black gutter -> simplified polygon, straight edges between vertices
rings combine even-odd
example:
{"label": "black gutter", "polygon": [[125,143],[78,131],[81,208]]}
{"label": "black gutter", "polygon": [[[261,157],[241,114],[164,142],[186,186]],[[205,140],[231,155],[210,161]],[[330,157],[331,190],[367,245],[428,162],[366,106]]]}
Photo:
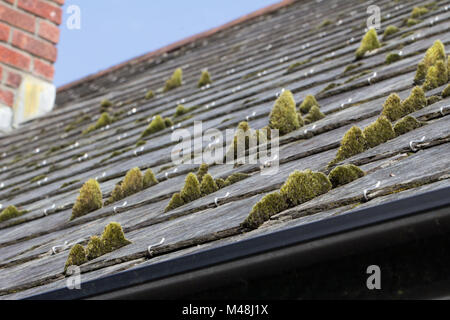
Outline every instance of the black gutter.
{"label": "black gutter", "polygon": [[[27,299],[75,299],[98,298],[106,299],[121,298],[170,298],[180,294],[180,287],[185,295],[191,290],[198,289],[202,286],[217,286],[231,276],[249,272],[250,266],[259,266],[260,270],[252,269],[250,273],[269,272],[271,268],[279,267],[282,260],[284,264],[295,262],[310,263],[315,259],[328,259],[332,256],[355,251],[406,240],[404,235],[399,236],[399,230],[411,229],[414,237],[422,237],[439,232],[447,232],[446,228],[450,228],[450,186],[438,190],[356,211],[351,214],[338,216],[308,224],[268,234],[177,258],[83,283],[80,290],[59,289],[34,296]],[[350,250],[343,250],[342,246],[346,247]],[[341,250],[334,250],[338,245]]]}

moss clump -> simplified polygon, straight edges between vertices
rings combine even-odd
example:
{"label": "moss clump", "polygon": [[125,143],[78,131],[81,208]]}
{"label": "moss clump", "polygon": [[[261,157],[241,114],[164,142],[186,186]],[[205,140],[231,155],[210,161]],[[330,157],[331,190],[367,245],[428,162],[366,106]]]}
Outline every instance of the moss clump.
{"label": "moss clump", "polygon": [[70,220],[80,217],[99,209],[103,207],[102,198],[102,194],[99,183],[95,180],[91,179],[84,184],[80,190],[80,194],[75,203],[72,210],[72,215]]}
{"label": "moss clump", "polygon": [[368,147],[371,148],[375,147],[391,139],[392,139],[396,136],[391,123],[385,116],[380,116],[376,121],[372,123],[364,129],[363,134],[365,138]]}
{"label": "moss clump", "polygon": [[151,90],[149,90],[145,95],[145,99],[148,100],[153,98],[154,96],[154,92]]}
{"label": "moss clump", "polygon": [[208,172],[209,167],[208,164],[204,163],[202,163],[199,168],[196,174],[197,176],[198,181],[202,181],[204,174],[205,176]]}
{"label": "moss clump", "polygon": [[175,112],[174,117],[178,117],[183,115],[187,113],[189,111],[184,107],[185,106],[181,104],[179,105],[178,105]]}
{"label": "moss clump", "polygon": [[427,98],[427,105],[431,105],[442,100],[442,98],[441,97],[437,95],[434,95]]}
{"label": "moss clump", "polygon": [[164,123],[166,127],[172,127],[173,125],[173,123],[171,119],[167,117],[167,118],[164,119]]}
{"label": "moss clump", "polygon": [[406,20],[406,25],[409,27],[413,26],[421,22],[421,20],[410,18]]}
{"label": "moss clump", "polygon": [[[427,106],[427,100],[424,92],[422,88],[417,86],[411,91],[411,95],[402,102],[402,107],[403,111],[402,116],[406,115],[413,112],[421,109]],[[397,120],[402,117],[398,117],[400,118],[394,119]]]}
{"label": "moss clump", "polygon": [[198,88],[200,88],[208,84],[210,84],[212,83],[209,72],[205,70],[206,71],[202,71],[200,78],[198,82]]}
{"label": "moss clump", "polygon": [[378,39],[376,30],[374,28],[370,28],[363,38],[359,47],[355,54],[357,59],[360,59],[364,57],[365,53],[381,47],[381,45]]}
{"label": "moss clump", "polygon": [[318,29],[320,29],[324,27],[332,24],[333,22],[329,19],[324,19],[318,27]]}
{"label": "moss clump", "polygon": [[201,194],[204,196],[215,192],[219,189],[215,182],[213,178],[210,174],[206,174],[205,176],[204,174],[202,181],[200,185]]}
{"label": "moss clump", "polygon": [[142,146],[146,144],[146,141],[144,140],[139,140],[136,144],[137,148],[138,147]]}
{"label": "moss clump", "polygon": [[79,266],[87,262],[87,259],[85,249],[79,244],[77,244],[72,247],[70,251],[64,268],[64,272],[66,272],[69,267],[72,266]]}
{"label": "moss clump", "polygon": [[105,206],[111,204],[120,200],[124,198],[123,192],[122,189],[120,182],[118,185],[117,183],[113,190],[110,197],[109,198],[105,203]]}
{"label": "moss clump", "polygon": [[174,193],[168,205],[166,206],[165,211],[166,212],[167,212],[174,209],[184,205],[184,202],[182,198],[181,197],[180,193]]}
{"label": "moss clump", "polygon": [[320,110],[318,106],[314,105],[310,110],[306,116],[305,115],[304,122],[306,124],[308,124],[319,120],[325,118],[325,114],[323,114]]}
{"label": "moss clump", "polygon": [[40,181],[46,178],[48,176],[44,175],[40,175],[38,176],[37,176],[31,179],[30,182],[33,183]]}
{"label": "moss clump", "polygon": [[445,89],[443,90],[442,95],[443,98],[446,98],[450,96],[450,85],[447,85]]}
{"label": "moss clump", "polygon": [[389,25],[385,30],[383,36],[383,38],[385,38],[389,36],[398,32],[399,30],[399,28],[393,25]]}
{"label": "moss clump", "polygon": [[394,63],[395,62],[401,60],[401,56],[397,53],[389,53],[386,57],[385,63],[388,64]]}
{"label": "moss clump", "polygon": [[186,178],[185,180],[185,184],[180,193],[181,198],[182,198],[185,203],[188,203],[200,198],[201,196],[200,184],[198,180],[196,175],[192,173],[189,173]]}
{"label": "moss clump", "polygon": [[94,125],[92,125],[85,130],[84,130],[82,134],[84,135],[99,129],[111,124],[113,121],[113,120],[107,112],[103,112],[100,117]]}
{"label": "moss clump", "polygon": [[400,97],[397,94],[393,93],[394,94],[389,95],[383,106],[382,115],[383,115],[389,119],[389,120],[394,121],[400,118],[404,115],[404,111],[402,105]]}
{"label": "moss clump", "polygon": [[[238,147],[238,143],[240,143],[244,142],[244,150],[245,150],[249,149],[250,145],[250,138],[253,138],[252,134],[254,134],[251,129],[248,123],[249,122],[244,121],[240,122],[236,130],[236,133],[233,140],[233,144],[227,152],[226,157],[228,159],[232,157],[235,161],[238,157],[238,152],[241,151]],[[243,154],[239,154],[239,157],[245,156]]]}
{"label": "moss clump", "polygon": [[157,115],[152,121],[149,125],[144,131],[141,136],[143,138],[148,136],[152,134],[165,129],[166,128],[166,124],[164,119],[159,115]]}
{"label": "moss clump", "polygon": [[101,256],[105,253],[104,243],[103,242],[99,237],[95,236],[92,236],[86,247],[86,256],[88,260],[92,260],[97,258]]}
{"label": "moss clump", "polygon": [[421,123],[415,118],[411,116],[406,116],[397,122],[394,127],[395,134],[398,136],[418,128],[421,127]]}
{"label": "moss clump", "polygon": [[299,107],[299,111],[303,114],[307,114],[313,106],[316,106],[320,108],[320,107],[316,99],[313,95],[307,95]]}
{"label": "moss clump", "polygon": [[228,186],[236,183],[249,177],[249,175],[248,174],[240,173],[233,173],[225,179],[225,186]]}
{"label": "moss clump", "polygon": [[364,136],[363,132],[358,126],[354,126],[348,130],[345,134],[341,142],[341,146],[338,150],[336,157],[331,164],[339,162],[350,157],[363,152],[367,149],[367,143]]}
{"label": "moss clump", "polygon": [[242,226],[248,228],[252,229],[256,229],[266,221],[270,219],[270,217],[288,208],[286,201],[282,195],[278,192],[274,192],[266,195],[258,202],[254,205],[250,213],[247,217],[242,224]]}
{"label": "moss clump", "polygon": [[143,180],[143,188],[148,188],[155,185],[159,183],[159,182],[156,178],[152,170],[151,169],[147,169],[144,175]]}
{"label": "moss clump", "polygon": [[447,83],[448,81],[448,74],[447,67],[442,60],[438,60],[435,65],[429,68],[423,85],[423,89],[427,91],[438,87]]}
{"label": "moss clump", "polygon": [[343,185],[347,184],[355,180],[364,176],[366,174],[360,168],[352,164],[345,164],[347,165],[342,165],[335,168],[329,173],[328,177],[334,188]]}
{"label": "moss clump", "polygon": [[0,213],[0,222],[3,222],[20,216],[26,213],[28,211],[19,211],[15,206],[11,205],[6,208]]}
{"label": "moss clump", "polygon": [[182,79],[183,73],[181,68],[179,68],[175,70],[171,77],[171,78],[166,81],[165,86],[163,90],[165,92],[167,92],[171,90],[181,86],[182,84]]}
{"label": "moss clump", "polygon": [[131,243],[132,242],[126,239],[124,233],[120,224],[115,222],[110,222],[105,228],[103,233],[101,237],[103,244],[105,253],[108,253],[118,249]]}
{"label": "moss clump", "polygon": [[323,173],[315,173],[310,170],[300,171],[297,170],[290,174],[290,175],[280,190],[281,196],[286,200],[289,207],[293,207],[308,201],[320,195],[329,191],[332,187],[331,183]]}
{"label": "moss clump", "polygon": [[435,65],[439,61],[446,61],[445,48],[443,44],[440,40],[436,40],[432,46],[428,48],[423,59],[419,64],[417,70],[415,78],[415,82],[418,83],[422,82],[426,77],[428,73],[428,69]]}
{"label": "moss clump", "polygon": [[283,135],[298,129],[300,126],[296,110],[296,106],[294,98],[290,90],[285,90],[276,101],[274,106],[270,114],[269,119],[269,127],[272,129],[278,129],[280,134]]}
{"label": "moss clump", "polygon": [[140,169],[136,167],[128,171],[123,181],[121,186],[122,188],[122,192],[124,197],[127,197],[141,191],[144,188],[143,175]]}
{"label": "moss clump", "polygon": [[100,105],[100,109],[102,113],[108,111],[109,108],[112,107],[113,104],[107,99],[103,99],[105,100],[102,100]]}
{"label": "moss clump", "polygon": [[215,182],[219,189],[221,189],[225,187],[226,187],[225,180],[221,178],[217,178],[216,180],[215,178]]}
{"label": "moss clump", "polygon": [[430,11],[425,7],[414,7],[411,13],[411,18],[412,18],[416,19],[421,17],[421,16],[426,14]]}
{"label": "moss clump", "polygon": [[288,68],[287,72],[290,73],[294,71],[301,66],[307,63],[311,62],[312,59],[308,59],[301,61],[292,63]]}

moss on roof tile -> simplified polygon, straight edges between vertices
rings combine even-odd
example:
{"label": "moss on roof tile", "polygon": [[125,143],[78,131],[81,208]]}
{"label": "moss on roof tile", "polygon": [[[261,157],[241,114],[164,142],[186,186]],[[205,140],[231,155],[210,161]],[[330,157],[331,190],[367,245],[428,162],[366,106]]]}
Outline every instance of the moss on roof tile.
{"label": "moss on roof tile", "polygon": [[359,59],[363,58],[366,53],[374,50],[381,47],[381,45],[378,39],[377,33],[375,29],[374,28],[370,28],[365,35],[362,40],[360,46],[356,52],[355,54],[357,59]]}

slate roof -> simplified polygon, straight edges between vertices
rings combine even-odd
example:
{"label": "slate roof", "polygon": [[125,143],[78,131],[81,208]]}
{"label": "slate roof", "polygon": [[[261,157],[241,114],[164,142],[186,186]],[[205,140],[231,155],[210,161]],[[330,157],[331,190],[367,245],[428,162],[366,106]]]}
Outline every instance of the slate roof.
{"label": "slate roof", "polygon": [[[334,157],[345,132],[353,125],[364,127],[378,118],[388,94],[395,92],[403,99],[410,95],[417,66],[427,49],[439,38],[448,48],[450,44],[450,1],[437,1],[437,6],[412,27],[402,27],[399,32],[384,40],[384,46],[360,61],[361,65],[344,74],[346,67],[355,63],[355,52],[363,35],[367,16],[366,9],[373,1],[362,2],[329,0],[288,2],[234,24],[155,54],[132,60],[118,67],[60,89],[54,111],[25,125],[8,136],[0,137],[0,202],[4,208],[11,204],[30,212],[22,216],[0,223],[0,299],[15,299],[28,297],[65,287],[64,265],[71,247],[52,255],[52,248],[67,243],[87,243],[91,235],[99,235],[110,221],[120,222],[131,244],[82,265],[82,280],[87,281],[232,243],[339,215],[351,214],[356,210],[450,186],[450,145],[449,98],[443,99],[411,114],[426,125],[345,160],[361,167],[367,173],[364,177],[274,216],[253,232],[240,227],[252,207],[264,194],[279,189],[292,171],[310,169],[326,172],[327,165]],[[280,172],[274,176],[261,176],[259,165],[211,165],[209,172],[217,179],[239,171],[251,175],[246,179],[166,213],[164,209],[173,194],[179,191],[188,172],[196,172],[198,165],[171,166],[170,153],[175,143],[170,140],[171,128],[149,135],[143,149],[135,145],[153,115],[172,116],[179,102],[188,107],[199,106],[179,126],[192,131],[194,121],[203,120],[203,128],[233,129],[249,115],[251,128],[265,127],[277,94],[283,88],[291,90],[298,104],[309,94],[315,95],[326,117],[280,138]],[[69,221],[80,188],[88,179],[98,178],[105,200],[130,168],[152,169],[161,183],[73,221]],[[381,10],[383,29],[392,24],[400,27],[414,6],[422,5],[423,1],[394,2],[376,1]],[[100,101],[106,98],[113,102],[118,120],[106,128],[82,136],[82,131],[97,120],[100,114]],[[184,71],[184,85],[164,94],[160,89],[178,66]],[[209,88],[197,89],[200,70],[209,69],[213,82]],[[402,50],[402,59],[392,64],[385,64],[386,54]],[[441,95],[444,86],[426,92],[427,96]],[[146,101],[143,96],[151,88],[156,94],[155,98]],[[159,243],[163,237],[165,242],[148,255],[148,246]],[[305,62],[291,73],[287,69],[295,62]],[[82,119],[71,132],[64,130],[77,119]],[[228,191],[230,195],[215,206],[215,198],[224,196]],[[412,151],[409,143],[424,138]],[[318,27],[326,18],[333,23]],[[367,202],[362,193],[370,188]],[[331,89],[322,91],[332,83],[339,84]],[[114,151],[124,152],[111,158]]]}

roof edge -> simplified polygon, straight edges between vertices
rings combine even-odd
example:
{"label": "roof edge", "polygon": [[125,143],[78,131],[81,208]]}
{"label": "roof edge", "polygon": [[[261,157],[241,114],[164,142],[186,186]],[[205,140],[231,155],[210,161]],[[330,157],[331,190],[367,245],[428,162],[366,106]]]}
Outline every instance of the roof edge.
{"label": "roof edge", "polygon": [[90,81],[122,68],[130,64],[135,64],[150,58],[155,57],[174,50],[191,43],[208,37],[220,31],[222,31],[263,15],[276,11],[286,6],[293,4],[296,0],[282,0],[279,2],[257,10],[251,13],[242,16],[222,25],[180,40],[161,48],[128,60],[108,68],[61,86],[57,88],[57,92],[61,92],[69,89],[87,81]]}

